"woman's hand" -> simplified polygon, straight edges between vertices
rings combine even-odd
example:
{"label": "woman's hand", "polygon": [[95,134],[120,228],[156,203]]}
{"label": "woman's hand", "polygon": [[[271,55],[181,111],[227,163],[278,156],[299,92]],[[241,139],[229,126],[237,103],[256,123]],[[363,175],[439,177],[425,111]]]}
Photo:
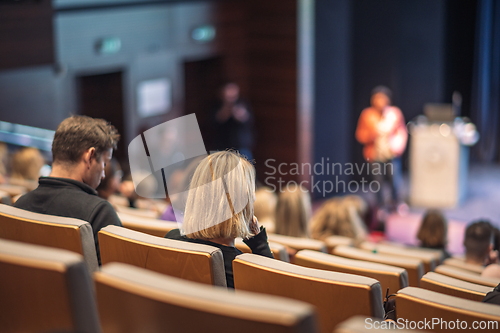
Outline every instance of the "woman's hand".
{"label": "woman's hand", "polygon": [[253,217],[253,220],[250,222],[249,227],[250,231],[254,236],[260,233],[260,227],[257,219],[254,215]]}

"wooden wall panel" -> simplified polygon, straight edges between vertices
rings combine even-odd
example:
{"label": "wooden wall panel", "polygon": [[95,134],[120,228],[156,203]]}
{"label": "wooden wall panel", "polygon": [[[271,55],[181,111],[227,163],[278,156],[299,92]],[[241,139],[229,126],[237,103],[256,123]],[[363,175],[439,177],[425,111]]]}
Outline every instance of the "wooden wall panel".
{"label": "wooden wall panel", "polygon": [[[265,160],[274,159],[273,165],[297,162],[298,156],[297,131],[297,1],[276,1],[254,0],[248,4],[248,39],[249,93],[256,119],[256,129],[258,134],[254,154],[256,161],[257,176],[260,181],[267,182],[265,172],[271,171],[265,165]],[[297,176],[283,175],[284,180],[296,179]],[[269,182],[275,184],[277,180],[268,179]]]}

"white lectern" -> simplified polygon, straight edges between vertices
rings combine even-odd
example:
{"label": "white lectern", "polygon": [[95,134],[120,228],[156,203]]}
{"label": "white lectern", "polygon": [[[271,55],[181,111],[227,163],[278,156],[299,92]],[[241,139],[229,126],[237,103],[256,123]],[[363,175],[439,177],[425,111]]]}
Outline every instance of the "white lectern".
{"label": "white lectern", "polygon": [[465,199],[466,193],[469,152],[469,147],[462,144],[448,123],[435,124],[422,124],[414,126],[410,131],[411,135],[410,148],[410,204],[416,206],[434,208],[447,208],[454,207]]}

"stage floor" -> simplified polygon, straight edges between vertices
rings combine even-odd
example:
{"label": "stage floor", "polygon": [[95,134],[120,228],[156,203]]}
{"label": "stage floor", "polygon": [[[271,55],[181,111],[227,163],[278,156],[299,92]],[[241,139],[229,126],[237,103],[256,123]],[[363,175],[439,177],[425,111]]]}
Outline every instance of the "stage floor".
{"label": "stage floor", "polygon": [[[464,231],[467,225],[472,221],[482,218],[488,219],[495,225],[500,228],[500,165],[472,165],[469,170],[467,193],[466,199],[458,206],[454,208],[442,209],[449,222],[448,229],[448,250],[454,254],[462,254],[464,250],[462,244]],[[415,207],[410,207],[408,214],[392,214],[389,218],[386,224],[386,237],[391,240],[408,244],[417,245],[416,235],[422,216],[425,212],[427,208]],[[408,176],[405,177],[403,192],[408,197],[409,189]]]}

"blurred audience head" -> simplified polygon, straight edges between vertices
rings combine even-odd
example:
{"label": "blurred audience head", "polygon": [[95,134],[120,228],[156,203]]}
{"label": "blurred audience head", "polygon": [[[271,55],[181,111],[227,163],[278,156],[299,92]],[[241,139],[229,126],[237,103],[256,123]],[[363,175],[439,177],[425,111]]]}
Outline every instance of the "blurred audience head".
{"label": "blurred audience head", "polygon": [[266,227],[268,232],[275,232],[275,212],[277,201],[277,197],[271,188],[264,186],[257,188],[255,195],[254,210],[254,214],[257,218],[260,224]]}
{"label": "blurred audience head", "polygon": [[355,196],[348,196],[344,197],[338,197],[330,199],[321,206],[312,218],[311,225],[311,233],[313,238],[322,239],[334,235],[352,238],[357,242],[361,242],[366,238],[367,234],[366,226],[363,221],[363,215],[367,209],[367,204],[361,197]]}
{"label": "blurred audience head", "polygon": [[0,179],[3,175],[4,177],[7,173],[8,157],[9,154],[7,146],[4,142],[0,142]]}
{"label": "blurred audience head", "polygon": [[122,178],[123,174],[120,166],[116,159],[112,159],[107,164],[105,168],[105,177],[96,189],[98,194],[101,198],[108,199],[112,195],[119,191]]}
{"label": "blurred audience head", "polygon": [[36,148],[27,147],[21,149],[13,154],[11,164],[12,162],[11,177],[13,179],[35,181],[39,178],[41,169],[45,163],[45,161],[39,150]]}
{"label": "blurred audience head", "polygon": [[372,90],[371,95],[371,106],[379,110],[382,110],[387,106],[391,104],[392,94],[391,90],[388,88],[384,86],[377,86]]}
{"label": "blurred audience head", "polygon": [[233,82],[229,82],[222,87],[222,97],[223,101],[230,103],[234,103],[238,101],[240,93],[240,89],[238,85],[237,84]]}
{"label": "blurred audience head", "polygon": [[447,241],[447,221],[443,214],[438,210],[431,209],[426,212],[424,216],[417,235],[422,247],[430,248],[443,249],[446,247]]}
{"label": "blurred audience head", "polygon": [[237,237],[246,238],[252,237],[249,226],[253,218],[253,205],[255,198],[255,170],[252,164],[237,152],[229,151],[221,151],[208,156],[201,161],[194,172],[190,185],[182,227],[182,231],[188,238],[199,239],[233,239]]}
{"label": "blurred audience head", "polygon": [[275,213],[275,233],[288,236],[297,237],[309,237],[308,225],[312,214],[310,196],[307,190],[297,185],[287,185],[283,191],[279,193]]}
{"label": "blurred audience head", "polygon": [[115,127],[108,123],[102,119],[96,119],[85,116],[72,116],[62,121],[55,133],[52,148],[53,159],[54,163],[66,164],[71,165],[79,162],[84,152],[91,148],[95,148],[95,159],[100,160],[102,154],[111,149],[116,149],[119,138],[120,137]]}
{"label": "blurred audience head", "polygon": [[492,243],[493,241],[493,228],[490,222],[486,220],[479,220],[474,222],[467,227],[465,231],[464,241],[464,245],[466,250],[466,261],[472,263],[483,265],[493,247]]}

